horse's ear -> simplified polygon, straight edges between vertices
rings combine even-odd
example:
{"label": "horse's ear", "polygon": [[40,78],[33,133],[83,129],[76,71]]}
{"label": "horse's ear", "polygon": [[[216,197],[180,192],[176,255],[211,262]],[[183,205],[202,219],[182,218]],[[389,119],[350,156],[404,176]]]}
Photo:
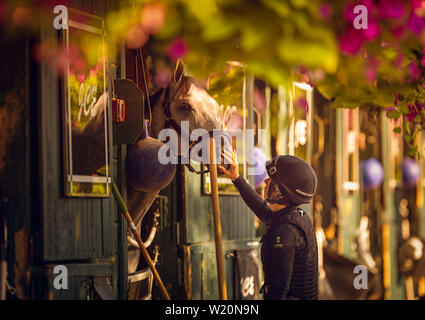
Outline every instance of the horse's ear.
{"label": "horse's ear", "polygon": [[184,64],[182,59],[178,59],[176,63],[175,72],[174,70],[173,79],[174,83],[176,83],[182,80],[184,76]]}

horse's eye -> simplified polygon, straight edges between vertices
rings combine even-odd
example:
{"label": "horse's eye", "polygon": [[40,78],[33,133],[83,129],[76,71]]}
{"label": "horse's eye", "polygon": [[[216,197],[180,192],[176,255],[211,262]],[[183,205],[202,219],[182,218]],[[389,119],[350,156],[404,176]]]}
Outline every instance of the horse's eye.
{"label": "horse's eye", "polygon": [[190,111],[192,109],[190,105],[191,104],[186,103],[182,103],[181,106],[181,108],[185,111]]}

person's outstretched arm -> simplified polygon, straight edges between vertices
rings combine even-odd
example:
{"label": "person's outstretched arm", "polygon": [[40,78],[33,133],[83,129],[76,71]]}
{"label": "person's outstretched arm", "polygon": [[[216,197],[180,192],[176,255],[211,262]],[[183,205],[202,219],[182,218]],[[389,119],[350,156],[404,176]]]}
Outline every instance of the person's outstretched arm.
{"label": "person's outstretched arm", "polygon": [[226,150],[223,153],[224,158],[231,164],[227,171],[222,165],[220,168],[225,175],[232,181],[240,193],[243,199],[247,205],[256,215],[260,220],[265,221],[269,218],[271,214],[271,210],[269,206],[265,200],[249,185],[243,177],[239,175],[238,166],[238,162],[236,153]]}

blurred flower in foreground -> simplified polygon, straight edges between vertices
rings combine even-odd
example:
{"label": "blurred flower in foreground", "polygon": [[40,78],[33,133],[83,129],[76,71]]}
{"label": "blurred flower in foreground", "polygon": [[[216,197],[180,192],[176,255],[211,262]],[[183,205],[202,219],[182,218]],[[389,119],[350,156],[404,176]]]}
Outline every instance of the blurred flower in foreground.
{"label": "blurred flower in foreground", "polygon": [[12,15],[12,19],[15,25],[19,27],[22,27],[27,25],[31,22],[32,14],[32,10],[29,8],[17,7],[19,8],[16,8]]}
{"label": "blurred flower in foreground", "polygon": [[74,73],[79,81],[82,82],[85,80],[85,73],[86,63],[84,59],[84,55],[82,53],[80,49],[74,46],[70,46],[68,51],[66,48],[60,49],[56,62],[56,67],[60,75],[69,65],[71,70],[70,71]]}
{"label": "blurred flower in foreground", "polygon": [[0,0],[0,24],[5,18],[7,13],[7,9],[6,5],[3,0]]}
{"label": "blurred flower in foreground", "polygon": [[316,85],[316,83],[321,82],[325,77],[325,72],[321,69],[317,69],[313,70],[309,70],[308,72],[308,75],[309,81],[312,86]]}
{"label": "blurred flower in foreground", "polygon": [[420,73],[419,68],[418,68],[416,60],[414,61],[412,61],[409,65],[409,69],[410,75],[412,78],[416,80],[418,77],[419,79]]}
{"label": "blurred flower in foreground", "polygon": [[410,0],[411,7],[412,7],[415,14],[420,17],[424,17],[425,15],[425,2],[422,0]]}
{"label": "blurred flower in foreground", "polygon": [[297,106],[304,110],[302,111],[308,112],[308,103],[306,99],[307,98],[301,97],[296,101],[296,106]]}
{"label": "blurred flower in foreground", "polygon": [[51,63],[56,60],[56,59],[59,54],[59,49],[57,44],[52,40],[46,40],[42,42],[37,44],[33,47],[33,54],[34,58],[38,63],[47,62]]}
{"label": "blurred flower in foreground", "polygon": [[143,29],[139,26],[133,26],[128,30],[126,38],[126,44],[128,48],[135,49],[142,47],[147,41],[148,40],[148,36]]}
{"label": "blurred flower in foreground", "polygon": [[404,7],[403,1],[399,0],[381,0],[378,5],[378,9],[379,17],[385,19],[394,19],[403,17],[405,8]]}
{"label": "blurred flower in foreground", "polygon": [[170,44],[167,49],[167,54],[171,59],[176,60],[180,58],[183,58],[187,53],[188,49],[186,43],[184,39],[180,37],[178,37],[173,40]]}
{"label": "blurred flower in foreground", "polygon": [[418,16],[413,12],[412,12],[409,17],[409,19],[407,25],[410,31],[417,35],[420,34],[420,33],[425,26],[425,20],[422,18]]}
{"label": "blurred flower in foreground", "polygon": [[341,51],[347,54],[352,55],[358,52],[362,46],[364,42],[364,39],[363,34],[361,30],[356,30],[352,28],[350,28],[346,34],[340,36],[339,38],[339,42]]}
{"label": "blurred flower in foreground", "polygon": [[332,17],[333,11],[333,6],[329,3],[323,3],[319,8],[319,16],[324,20],[328,20]]}
{"label": "blurred flower in foreground", "polygon": [[164,24],[165,20],[165,6],[161,3],[149,3],[144,6],[141,15],[141,24],[143,28],[147,33],[154,34],[158,32]]}
{"label": "blurred flower in foreground", "polygon": [[394,66],[398,68],[400,68],[404,65],[403,64],[405,56],[403,53],[399,53],[394,61]]}
{"label": "blurred flower in foreground", "polygon": [[365,75],[368,82],[370,83],[374,83],[377,79],[377,67],[374,65],[370,65],[366,67]]}
{"label": "blurred flower in foreground", "polygon": [[171,78],[171,75],[169,70],[165,68],[161,68],[163,69],[159,69],[155,74],[154,79],[153,79],[156,86],[158,87],[162,87],[167,86]]}
{"label": "blurred flower in foreground", "polygon": [[[33,55],[35,60],[39,63],[45,63],[55,72],[57,72],[61,77],[68,66],[68,64],[71,68],[71,72],[76,75],[78,80],[81,82],[83,82],[85,78],[86,64],[83,53],[76,46],[71,46],[68,51],[66,48],[57,47],[59,46],[53,41],[46,40],[41,43],[37,45],[33,48]],[[95,69],[90,71],[96,71]]]}
{"label": "blurred flower in foreground", "polygon": [[345,8],[343,16],[344,16],[345,20],[351,24],[353,23],[358,14],[354,14],[354,8],[359,5],[363,5],[367,8],[369,15],[374,10],[375,6],[373,0],[361,0],[359,1],[355,1],[347,4]]}
{"label": "blurred flower in foreground", "polygon": [[368,24],[368,28],[364,29],[361,30],[363,30],[363,34],[365,39],[370,41],[373,40],[378,37],[381,31],[379,24],[377,20],[370,18]]}
{"label": "blurred flower in foreground", "polygon": [[401,25],[398,25],[396,26],[391,30],[392,34],[396,39],[400,38],[403,33],[404,29],[405,28]]}

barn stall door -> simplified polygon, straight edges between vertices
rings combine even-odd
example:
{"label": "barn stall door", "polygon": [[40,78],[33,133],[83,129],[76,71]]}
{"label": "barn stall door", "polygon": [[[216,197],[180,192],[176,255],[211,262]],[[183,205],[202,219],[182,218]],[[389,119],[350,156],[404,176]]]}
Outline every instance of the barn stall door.
{"label": "barn stall door", "polygon": [[[44,64],[41,68],[40,140],[41,144],[40,185],[42,228],[42,259],[46,265],[44,271],[48,280],[49,298],[68,299],[90,299],[95,297],[94,287],[108,287],[110,297],[117,298],[118,213],[114,199],[109,196],[109,191],[102,179],[100,184],[93,183],[89,186],[71,186],[67,189],[69,163],[65,159],[72,147],[68,145],[69,141],[65,131],[68,127],[66,122],[67,108],[73,103],[75,96],[67,96],[71,91],[69,78],[59,78],[48,65]],[[59,41],[71,39],[74,31],[81,36],[96,31],[100,38],[104,37],[103,19],[86,15],[92,26],[70,25],[69,33],[59,38],[56,30],[46,23],[41,30],[41,39]],[[109,55],[107,62],[94,77],[86,73],[91,71],[82,71],[86,76],[76,80],[86,90],[92,81],[97,81],[102,85],[92,97],[98,100],[100,96],[99,91],[106,92],[114,70],[110,67],[115,64],[113,55]],[[51,270],[58,264],[67,265],[69,273],[69,289],[60,291],[52,288]],[[107,166],[112,163],[112,144],[110,139],[111,131],[110,126],[105,126],[106,170],[98,176],[109,177],[117,170]],[[106,1],[95,2],[89,1],[84,4],[74,3],[75,7],[84,9],[88,6],[91,11],[104,16],[107,10]],[[94,193],[91,197],[73,197],[79,190]],[[105,121],[109,122],[110,117],[106,116]],[[80,179],[88,179],[80,174]],[[110,104],[110,96],[106,97]]]}

